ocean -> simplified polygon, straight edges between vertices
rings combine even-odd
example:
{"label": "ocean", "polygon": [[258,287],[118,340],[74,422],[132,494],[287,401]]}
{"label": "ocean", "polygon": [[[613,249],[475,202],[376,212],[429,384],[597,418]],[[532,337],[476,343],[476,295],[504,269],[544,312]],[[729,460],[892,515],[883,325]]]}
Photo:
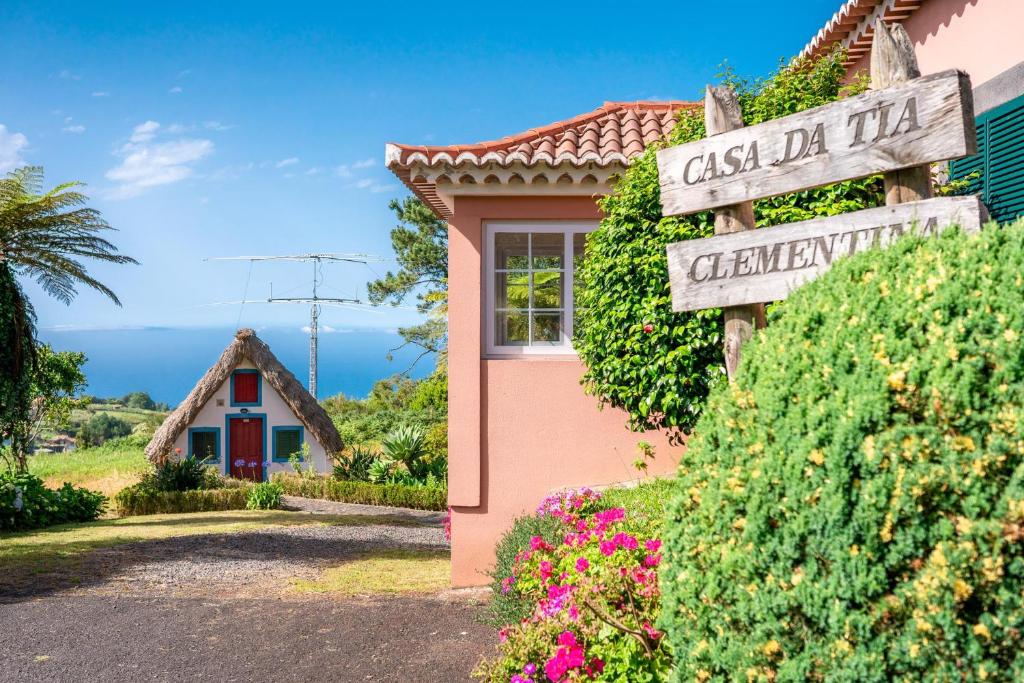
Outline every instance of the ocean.
{"label": "ocean", "polygon": [[[39,339],[59,350],[83,351],[88,358],[84,368],[89,384],[84,393],[99,397],[118,397],[133,391],[145,391],[156,401],[174,406],[182,400],[233,339],[233,330],[224,329],[141,328],[109,330],[39,330]],[[406,370],[419,354],[414,347],[395,352],[392,362],[387,359],[388,351],[401,343],[401,337],[393,331],[361,329],[320,333],[318,394],[321,399],[340,393],[353,397],[365,397],[376,381]],[[265,328],[257,330],[258,336],[269,345],[278,359],[306,385],[308,380],[309,335],[299,329]],[[415,377],[427,376],[434,368],[434,358],[427,356],[418,362],[411,374]]]}

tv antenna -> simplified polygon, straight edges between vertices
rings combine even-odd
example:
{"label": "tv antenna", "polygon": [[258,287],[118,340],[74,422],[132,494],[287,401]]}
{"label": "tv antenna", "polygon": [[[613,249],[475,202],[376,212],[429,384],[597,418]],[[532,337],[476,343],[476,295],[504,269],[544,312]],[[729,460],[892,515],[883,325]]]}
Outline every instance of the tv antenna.
{"label": "tv antenna", "polygon": [[203,260],[243,260],[251,262],[264,261],[296,261],[313,262],[312,297],[274,297],[271,284],[270,297],[264,301],[248,301],[232,302],[241,304],[252,303],[310,304],[309,384],[308,389],[313,398],[317,398],[318,362],[318,321],[321,305],[358,306],[366,303],[355,298],[321,297],[318,293],[318,286],[322,278],[322,262],[341,262],[367,264],[374,262],[381,262],[389,260],[383,257],[366,254],[324,253],[310,253],[293,255],[213,257]]}

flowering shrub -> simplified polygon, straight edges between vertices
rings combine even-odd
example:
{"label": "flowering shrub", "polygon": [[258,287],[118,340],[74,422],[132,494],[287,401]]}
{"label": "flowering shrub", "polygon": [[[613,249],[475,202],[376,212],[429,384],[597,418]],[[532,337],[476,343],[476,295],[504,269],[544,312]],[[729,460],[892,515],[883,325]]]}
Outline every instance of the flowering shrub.
{"label": "flowering shrub", "polygon": [[55,490],[45,487],[41,479],[33,475],[2,473],[0,477],[0,530],[16,530],[36,528],[71,522],[89,521],[98,517],[104,510],[106,498],[101,494],[66,483],[59,489]]}
{"label": "flowering shrub", "polygon": [[537,508],[537,516],[542,517],[548,516],[557,518],[569,523],[573,523],[578,519],[579,515],[595,508],[597,503],[601,498],[600,494],[586,487],[576,489],[567,489],[546,497]]}
{"label": "flowering shrub", "polygon": [[444,536],[445,540],[449,543],[451,542],[451,521],[452,511],[451,506],[449,506],[445,515],[442,522]]}
{"label": "flowering shrub", "polygon": [[502,580],[501,592],[516,591],[532,601],[533,611],[521,621],[500,630],[499,659],[483,662],[475,674],[483,680],[506,683],[532,683],[543,681],[612,680],[655,680],[664,678],[672,660],[660,632],[654,625],[658,615],[660,595],[657,570],[661,560],[661,543],[656,534],[658,525],[645,518],[631,519],[625,508],[589,511],[599,503],[600,495],[586,489],[561,493],[545,500],[538,510],[538,517],[553,516],[561,521],[563,534],[553,542],[537,534],[516,557],[511,574]]}

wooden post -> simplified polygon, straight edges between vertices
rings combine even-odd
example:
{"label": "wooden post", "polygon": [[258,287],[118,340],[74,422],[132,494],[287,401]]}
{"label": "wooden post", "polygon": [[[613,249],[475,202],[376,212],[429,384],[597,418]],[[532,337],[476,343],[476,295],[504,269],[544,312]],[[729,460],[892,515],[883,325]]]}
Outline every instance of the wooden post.
{"label": "wooden post", "polygon": [[[730,381],[734,381],[739,363],[741,346],[752,337],[755,328],[765,328],[764,305],[759,303],[724,308],[725,333],[724,350],[727,374]],[[707,86],[705,102],[705,128],[708,137],[743,127],[742,114],[737,95],[731,88]],[[715,210],[715,234],[720,235],[756,229],[752,202],[743,203],[721,207]]]}
{"label": "wooden post", "polygon": [[[921,76],[912,42],[902,24],[894,24],[889,28],[880,18],[876,20],[870,59],[871,89],[878,90],[890,87]],[[930,164],[884,173],[886,204],[891,205],[927,199],[933,196]]]}

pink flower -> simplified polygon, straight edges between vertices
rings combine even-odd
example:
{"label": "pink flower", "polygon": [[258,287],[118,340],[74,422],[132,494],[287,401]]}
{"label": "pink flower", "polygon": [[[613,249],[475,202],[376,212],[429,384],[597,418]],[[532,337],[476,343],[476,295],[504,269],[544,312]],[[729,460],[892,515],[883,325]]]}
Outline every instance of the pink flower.
{"label": "pink flower", "polygon": [[523,673],[528,676],[532,676],[535,672],[536,674],[537,666],[532,662],[528,662],[523,668]]}
{"label": "pink flower", "polygon": [[525,678],[518,674],[514,674],[510,680],[510,683],[533,683],[533,680],[529,678]]}
{"label": "pink flower", "polygon": [[624,547],[628,550],[634,550],[638,548],[638,542],[636,538],[628,534],[619,531],[613,538],[613,542],[618,546]]}
{"label": "pink flower", "polygon": [[507,594],[511,589],[515,581],[515,576],[511,576],[503,579],[501,583],[502,588],[501,589],[503,594]]}
{"label": "pink flower", "polygon": [[553,571],[553,567],[550,561],[542,561],[539,566],[541,576],[542,580],[547,581],[552,575]]}
{"label": "pink flower", "polygon": [[602,541],[599,546],[601,553],[606,556],[610,556],[613,555],[616,549],[616,544],[612,541]]}
{"label": "pink flower", "polygon": [[533,536],[530,541],[530,547],[532,551],[542,550],[550,550],[551,548],[544,540],[541,536]]}
{"label": "pink flower", "polygon": [[660,549],[661,545],[660,539],[649,539],[644,543],[646,550],[652,553],[656,553]]}
{"label": "pink flower", "polygon": [[584,557],[579,557],[577,560],[575,565],[576,571],[581,573],[587,571],[590,565],[589,561]]}
{"label": "pink flower", "polygon": [[661,558],[661,554],[650,554],[645,557],[644,561],[644,565],[648,567],[656,567],[660,562]]}
{"label": "pink flower", "polygon": [[559,647],[555,656],[548,660],[545,665],[545,672],[551,681],[561,681],[569,669],[578,668],[584,664],[583,648],[578,645],[575,635],[570,631],[564,631],[559,635],[558,640]]}

